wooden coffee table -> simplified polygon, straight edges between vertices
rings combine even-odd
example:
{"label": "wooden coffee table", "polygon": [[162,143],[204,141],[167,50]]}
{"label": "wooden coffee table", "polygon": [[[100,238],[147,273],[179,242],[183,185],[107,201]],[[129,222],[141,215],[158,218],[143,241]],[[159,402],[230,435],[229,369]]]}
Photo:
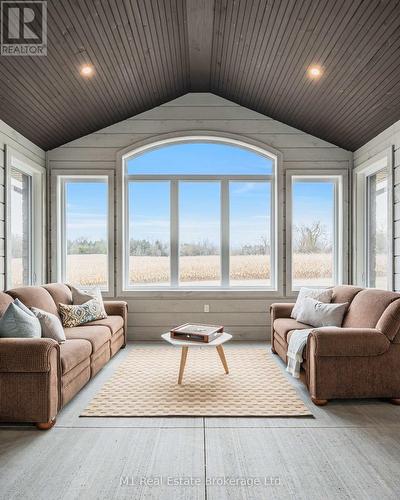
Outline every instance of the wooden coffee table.
{"label": "wooden coffee table", "polygon": [[226,332],[211,342],[209,343],[196,342],[192,341],[178,340],[171,338],[170,331],[161,335],[163,339],[173,345],[181,347],[181,357],[178,380],[178,384],[182,384],[182,382],[187,356],[189,347],[215,347],[218,353],[226,374],[229,374],[229,370],[225,356],[222,344],[232,339],[232,335]]}

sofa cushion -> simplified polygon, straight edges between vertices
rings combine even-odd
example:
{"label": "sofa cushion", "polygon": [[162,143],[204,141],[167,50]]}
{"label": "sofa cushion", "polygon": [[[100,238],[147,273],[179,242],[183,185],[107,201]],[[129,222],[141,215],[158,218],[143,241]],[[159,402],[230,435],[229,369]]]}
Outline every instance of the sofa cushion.
{"label": "sofa cushion", "polygon": [[93,325],[98,325],[107,326],[110,330],[111,334],[113,335],[123,328],[124,324],[123,318],[120,316],[109,316],[105,318],[87,323],[88,326]]}
{"label": "sofa cushion", "polygon": [[7,308],[8,308],[9,304],[13,302],[13,298],[11,296],[6,293],[2,292],[0,292],[0,316],[2,316]]}
{"label": "sofa cushion", "polygon": [[342,286],[337,286],[333,288],[333,292],[332,301],[334,303],[351,303],[355,296],[363,289],[359,287],[347,285],[340,285]]}
{"label": "sofa cushion", "polygon": [[60,352],[62,375],[63,375],[71,370],[76,366],[86,359],[90,358],[91,352],[92,351],[91,344],[87,340],[79,339],[71,339],[60,345]]}
{"label": "sofa cushion", "polygon": [[393,292],[374,289],[366,289],[359,292],[354,298],[349,307],[348,311],[345,316],[342,326],[346,328],[375,328],[380,318],[388,306],[394,301],[400,298],[400,294]]}
{"label": "sofa cushion", "polygon": [[43,286],[49,293],[52,297],[57,307],[58,307],[60,303],[67,304],[72,304],[72,296],[70,288],[66,285],[62,283],[50,283]]}
{"label": "sofa cushion", "polygon": [[5,292],[15,299],[17,298],[21,300],[28,308],[35,307],[56,315],[59,317],[57,307],[52,297],[48,291],[42,287],[21,287],[9,290]]}
{"label": "sofa cushion", "polygon": [[64,329],[65,333],[67,339],[84,339],[90,342],[92,346],[92,354],[101,348],[105,343],[111,339],[111,333],[109,328],[105,326],[97,325],[99,326],[86,326],[82,326],[67,328]]}
{"label": "sofa cushion", "polygon": [[303,329],[312,328],[311,325],[301,323],[291,318],[280,318],[275,320],[274,325],[274,329],[277,334],[286,342],[287,342],[288,331],[289,332],[296,329]]}

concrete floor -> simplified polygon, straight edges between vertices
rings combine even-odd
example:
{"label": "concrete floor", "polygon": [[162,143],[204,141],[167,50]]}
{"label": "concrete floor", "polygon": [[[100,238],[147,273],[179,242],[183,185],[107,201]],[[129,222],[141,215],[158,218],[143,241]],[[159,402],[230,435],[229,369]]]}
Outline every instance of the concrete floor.
{"label": "concrete floor", "polygon": [[[216,499],[328,499],[400,499],[400,408],[383,401],[374,400],[331,402],[325,407],[318,408],[311,403],[305,386],[290,377],[302,398],[312,411],[316,418],[79,418],[79,414],[131,349],[132,345],[118,354],[59,415],[56,426],[51,431],[41,432],[30,426],[0,426],[0,499],[20,499],[50,500],[57,499]],[[277,361],[284,371],[284,364],[276,357]],[[230,345],[226,346],[227,357]]]}

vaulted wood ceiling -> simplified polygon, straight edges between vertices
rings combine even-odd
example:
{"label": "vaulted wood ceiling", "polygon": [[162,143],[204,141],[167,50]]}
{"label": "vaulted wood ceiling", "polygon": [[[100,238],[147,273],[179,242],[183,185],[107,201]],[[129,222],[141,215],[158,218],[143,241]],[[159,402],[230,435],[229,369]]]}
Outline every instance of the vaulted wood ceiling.
{"label": "vaulted wood ceiling", "polygon": [[[0,56],[0,118],[38,145],[47,150],[149,109],[191,91],[209,91],[350,150],[355,150],[400,118],[400,0],[87,0],[48,1],[48,57]],[[312,63],[323,67],[323,77],[317,81],[310,80],[305,72]],[[95,66],[96,74],[89,81],[79,75],[80,65],[89,62]]]}

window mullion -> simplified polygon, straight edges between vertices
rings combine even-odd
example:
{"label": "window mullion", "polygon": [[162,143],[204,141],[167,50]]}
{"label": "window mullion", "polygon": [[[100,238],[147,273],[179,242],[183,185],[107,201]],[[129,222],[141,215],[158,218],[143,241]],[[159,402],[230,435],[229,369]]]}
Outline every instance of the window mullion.
{"label": "window mullion", "polygon": [[131,236],[130,233],[129,218],[130,208],[129,189],[130,181],[125,178],[123,186],[123,197],[125,209],[125,213],[123,229],[125,245],[124,244],[123,267],[124,277],[125,283],[125,287],[128,287],[130,284],[129,274],[130,270],[130,240]]}
{"label": "window mullion", "polygon": [[177,287],[179,283],[179,184],[177,180],[172,180],[170,186],[170,263],[171,285],[173,287]]}
{"label": "window mullion", "polygon": [[66,242],[66,184],[64,179],[61,179],[60,196],[61,194],[60,209],[61,222],[60,227],[61,231],[60,240],[60,260],[61,258],[60,273],[61,273],[60,280],[65,283],[66,279],[66,250],[67,252]]}
{"label": "window mullion", "polygon": [[333,222],[334,233],[333,242],[334,242],[333,247],[334,258],[333,261],[333,280],[335,285],[338,285],[340,280],[339,275],[339,257],[340,253],[339,244],[339,226],[338,228],[339,220],[339,212],[338,214],[339,206],[339,201],[338,197],[339,193],[337,180],[334,184],[334,199]]}
{"label": "window mullion", "polygon": [[230,244],[229,237],[230,239],[229,228],[229,181],[224,179],[221,183],[221,283],[223,287],[229,287],[229,277],[230,271],[229,267],[230,263]]}

